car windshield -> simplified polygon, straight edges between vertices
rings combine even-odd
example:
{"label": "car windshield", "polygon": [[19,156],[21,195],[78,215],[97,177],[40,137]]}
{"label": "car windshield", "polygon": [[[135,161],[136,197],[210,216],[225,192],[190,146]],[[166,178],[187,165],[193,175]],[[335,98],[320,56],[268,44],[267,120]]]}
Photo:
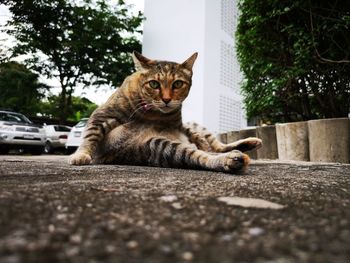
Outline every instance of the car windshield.
{"label": "car windshield", "polygon": [[70,127],[64,126],[54,126],[55,131],[60,132],[68,132],[72,129]]}
{"label": "car windshield", "polygon": [[81,128],[86,126],[87,122],[87,118],[86,120],[81,120],[78,124],[77,123],[75,127],[77,128]]}
{"label": "car windshield", "polygon": [[18,113],[6,112],[0,112],[0,121],[6,121],[11,122],[24,123],[31,124],[32,122],[27,118],[23,115]]}

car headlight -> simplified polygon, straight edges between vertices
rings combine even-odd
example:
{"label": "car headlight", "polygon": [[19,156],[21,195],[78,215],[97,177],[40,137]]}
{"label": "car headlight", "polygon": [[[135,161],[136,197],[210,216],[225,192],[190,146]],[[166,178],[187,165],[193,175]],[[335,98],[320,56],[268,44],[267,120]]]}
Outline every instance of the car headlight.
{"label": "car headlight", "polygon": [[0,131],[14,131],[14,127],[12,126],[4,125],[0,125]]}

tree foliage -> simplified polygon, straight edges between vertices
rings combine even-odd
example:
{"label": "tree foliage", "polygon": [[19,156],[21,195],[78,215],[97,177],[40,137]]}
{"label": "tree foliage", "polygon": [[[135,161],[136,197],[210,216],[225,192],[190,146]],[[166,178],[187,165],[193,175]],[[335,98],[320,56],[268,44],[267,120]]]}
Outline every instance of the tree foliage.
{"label": "tree foliage", "polygon": [[[80,97],[72,96],[72,103],[68,109],[67,113],[66,120],[71,121],[80,121],[81,118],[85,118],[89,117],[92,113],[98,106],[85,97]],[[53,119],[58,119],[60,116],[60,100],[59,96],[55,95],[50,95],[39,103],[39,106],[41,111],[41,115]]]}
{"label": "tree foliage", "polygon": [[240,17],[236,33],[236,41],[238,57],[244,76],[244,80],[242,88],[248,117],[258,116],[264,120],[273,122],[280,121],[291,121],[330,117],[345,117],[349,115],[350,103],[350,1],[304,0],[287,1],[271,0],[258,1],[252,0],[239,0]]}
{"label": "tree foliage", "polygon": [[44,96],[49,87],[43,84],[38,81],[38,75],[34,73],[24,66],[24,65],[17,62],[8,62],[0,64],[0,107],[14,110],[25,114],[32,115],[37,114],[40,110],[39,102]]}
{"label": "tree foliage", "polygon": [[142,21],[141,13],[135,16],[130,15],[126,4],[121,0],[111,5],[107,0],[84,0],[80,1],[66,0],[43,0],[39,1],[25,0],[5,0],[13,15],[12,19],[8,24],[12,27],[6,32],[15,37],[18,43],[13,50],[13,56],[24,55],[30,57],[25,61],[31,68],[49,78],[55,77],[59,80],[61,88],[60,101],[61,120],[65,119],[72,100],[72,93],[78,83],[88,86],[106,84],[117,86],[132,70],[132,62],[129,54],[134,50],[140,50],[141,46],[135,34],[140,33],[139,28]]}

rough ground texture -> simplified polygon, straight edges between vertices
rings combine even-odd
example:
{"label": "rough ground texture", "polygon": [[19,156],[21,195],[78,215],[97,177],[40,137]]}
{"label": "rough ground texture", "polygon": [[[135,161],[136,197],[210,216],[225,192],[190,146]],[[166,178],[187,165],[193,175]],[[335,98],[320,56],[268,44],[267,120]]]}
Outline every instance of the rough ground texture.
{"label": "rough ground texture", "polygon": [[[67,165],[65,156],[28,157],[24,156],[0,156],[0,262],[224,262],[350,262],[350,165],[300,163],[256,162],[251,165],[246,175],[236,176],[215,172],[124,166],[97,166],[75,167]],[[250,208],[228,205],[217,198],[231,196],[257,198],[284,205],[284,209]]]}

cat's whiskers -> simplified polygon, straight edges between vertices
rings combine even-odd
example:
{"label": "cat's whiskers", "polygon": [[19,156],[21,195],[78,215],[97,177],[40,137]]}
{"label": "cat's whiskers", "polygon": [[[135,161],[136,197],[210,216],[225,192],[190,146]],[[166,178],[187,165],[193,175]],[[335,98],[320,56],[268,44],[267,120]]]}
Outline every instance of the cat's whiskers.
{"label": "cat's whiskers", "polygon": [[141,98],[141,99],[136,100],[139,101],[136,105],[134,105],[135,108],[139,108],[141,106],[148,108],[146,107],[151,106],[151,104],[146,102],[145,100]]}
{"label": "cat's whiskers", "polygon": [[146,105],[148,104],[144,102],[146,101],[141,100],[143,101],[141,101],[134,106],[136,108],[138,108],[140,106]]}
{"label": "cat's whiskers", "polygon": [[172,101],[172,103],[173,107],[178,108],[180,105],[181,107],[182,102],[178,100],[176,100]]}
{"label": "cat's whiskers", "polygon": [[136,108],[130,116],[128,120],[130,121],[135,114],[141,109],[143,108],[143,106],[139,106],[141,107]]}
{"label": "cat's whiskers", "polygon": [[129,121],[130,121],[134,115],[138,112],[140,112],[140,110],[143,110],[145,112],[151,109],[153,105],[152,104],[148,104],[144,102],[141,102],[137,104],[142,106],[140,106],[136,107],[136,108],[131,115],[130,114]]}

